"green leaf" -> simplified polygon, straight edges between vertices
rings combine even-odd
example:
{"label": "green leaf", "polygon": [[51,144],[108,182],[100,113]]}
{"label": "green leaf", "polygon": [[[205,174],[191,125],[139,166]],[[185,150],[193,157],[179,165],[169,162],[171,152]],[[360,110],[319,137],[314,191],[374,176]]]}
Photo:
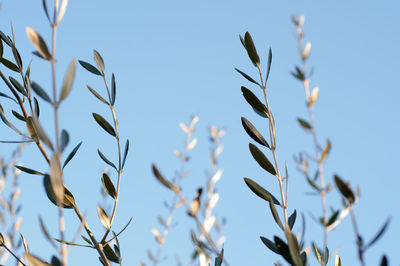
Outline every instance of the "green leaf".
{"label": "green leaf", "polygon": [[294,263],[289,252],[289,248],[288,246],[283,240],[276,236],[274,236],[274,238],[275,244],[279,252],[284,259],[291,265],[295,264]]}
{"label": "green leaf", "polygon": [[89,63],[85,62],[86,61],[79,60],[80,65],[86,69],[88,71],[96,75],[102,76],[102,73],[95,67]]}
{"label": "green leaf", "polygon": [[320,161],[323,162],[328,156],[331,149],[331,143],[328,139],[327,142],[327,143],[325,147],[322,151]]}
{"label": "green leaf", "polygon": [[295,266],[303,266],[303,261],[300,255],[300,250],[297,241],[296,237],[293,234],[293,233],[287,230],[285,232],[286,237],[288,241],[289,250],[290,254]]}
{"label": "green leaf", "polygon": [[[45,189],[47,196],[52,203],[57,206],[56,196],[55,195],[52,187],[50,181],[50,176],[46,174],[45,173],[43,181]],[[67,208],[68,209],[73,208],[75,201],[73,196],[71,192],[64,186],[64,191],[63,208]]]}
{"label": "green leaf", "polygon": [[276,205],[280,205],[280,202],[270,193],[253,180],[249,178],[244,178],[244,180],[246,184],[252,191],[254,193],[261,198],[267,201],[271,198]]}
{"label": "green leaf", "polygon": [[258,55],[254,44],[251,36],[249,32],[246,32],[244,38],[245,47],[247,51],[249,57],[252,62],[255,66],[259,65],[260,60]]}
{"label": "green leaf", "polygon": [[3,52],[4,50],[1,38],[0,40],[0,58],[4,57],[3,56]]}
{"label": "green leaf", "polygon": [[38,117],[40,116],[40,110],[38,101],[36,97],[34,97],[34,112],[37,118]]}
{"label": "green leaf", "polygon": [[277,173],[276,172],[274,168],[274,167],[261,150],[258,149],[258,147],[251,143],[249,143],[249,148],[251,153],[253,157],[261,167],[271,174],[276,176]]}
{"label": "green leaf", "polygon": [[261,87],[261,85],[251,77],[245,73],[240,70],[236,68],[234,69],[239,73],[245,78],[249,81]]}
{"label": "green leaf", "polygon": [[[36,132],[38,137],[53,151],[54,151],[54,149],[51,141],[50,140],[36,117],[37,116],[33,116],[32,119],[33,126]],[[29,121],[29,116],[28,119]]]}
{"label": "green leaf", "polygon": [[297,214],[296,210],[295,209],[293,213],[292,213],[288,219],[288,223],[291,230],[292,230],[295,223]]}
{"label": "green leaf", "polygon": [[305,79],[305,75],[303,71],[297,66],[295,68],[295,72],[291,72],[292,75],[296,78],[301,81],[304,81]]}
{"label": "green leaf", "polygon": [[26,122],[26,120],[24,116],[23,116],[17,112],[13,110],[12,109],[12,114],[18,119],[22,121]]}
{"label": "green leaf", "polygon": [[63,101],[69,94],[72,88],[75,76],[76,70],[76,61],[74,58],[71,62],[65,75],[60,96],[59,102]]}
{"label": "green leaf", "polygon": [[244,117],[241,117],[242,124],[244,128],[247,133],[253,140],[262,145],[268,148],[270,147],[266,140],[264,138],[259,132],[253,125],[253,124]]}
{"label": "green leaf", "polygon": [[105,173],[103,173],[102,177],[102,181],[104,188],[108,195],[115,199],[117,198],[117,194],[114,186],[109,176]]}
{"label": "green leaf", "polygon": [[93,244],[90,239],[89,239],[83,235],[81,235],[82,239],[90,245],[93,246]]}
{"label": "green leaf", "polygon": [[19,165],[15,165],[16,168],[24,172],[35,175],[43,175],[45,174],[38,171],[25,167]]}
{"label": "green leaf", "polygon": [[19,72],[19,67],[10,61],[4,58],[0,58],[0,63],[1,63],[6,67],[11,70],[15,72]]}
{"label": "green leaf", "polygon": [[103,248],[103,252],[104,252],[107,258],[113,262],[118,263],[120,263],[120,259],[115,253],[112,248],[108,245],[105,245]]}
{"label": "green leaf", "polygon": [[386,230],[390,222],[390,217],[389,217],[381,228],[372,240],[364,247],[364,251],[370,247],[377,242],[384,233]]}
{"label": "green leaf", "polygon": [[215,266],[221,266],[223,261],[224,250],[223,247],[220,253],[218,253],[218,255],[215,259]]}
{"label": "green leaf", "polygon": [[306,121],[300,118],[297,119],[301,127],[305,130],[311,130],[312,128],[312,126]]}
{"label": "green leaf", "polygon": [[11,38],[7,36],[1,31],[0,32],[0,38],[10,47],[12,47],[13,46]]}
{"label": "green leaf", "polygon": [[314,253],[315,256],[320,265],[323,265],[322,256],[320,251],[314,242],[313,241],[312,245]]}
{"label": "green leaf", "polygon": [[97,150],[100,157],[104,162],[112,167],[116,170],[118,170],[116,166],[103,155],[99,149]]}
{"label": "green leaf", "polygon": [[339,176],[335,175],[334,174],[334,178],[336,185],[343,196],[345,198],[349,201],[350,204],[353,204],[355,200],[355,197],[353,192],[351,189]]}
{"label": "green leaf", "polygon": [[57,23],[61,23],[60,22],[64,16],[67,8],[68,0],[62,0],[61,3],[59,10],[59,11],[57,19]]}
{"label": "green leaf", "polygon": [[51,25],[52,22],[49,15],[47,6],[46,1],[47,0],[43,0],[42,2],[43,6],[43,8],[48,19]]}
{"label": "green leaf", "polygon": [[179,188],[173,184],[169,181],[164,178],[164,177],[155,165],[153,163],[152,168],[152,170],[154,175],[159,182],[167,188],[177,193],[178,191],[179,193]]}
{"label": "green leaf", "polygon": [[66,168],[65,167],[69,162],[75,155],[80,147],[82,143],[81,141],[76,147],[75,145],[75,147],[67,157],[65,161],[64,162],[62,169]]}
{"label": "green leaf", "polygon": [[111,94],[111,105],[114,105],[115,104],[116,94],[116,87],[115,76],[116,75],[112,74],[112,84],[111,89],[112,87]]}
{"label": "green leaf", "polygon": [[27,117],[26,121],[26,125],[31,138],[36,142],[40,141],[39,140],[39,138],[37,134],[36,130],[34,126],[33,118],[29,116],[30,117]]}
{"label": "green leaf", "polygon": [[27,27],[26,30],[28,37],[31,42],[36,49],[39,54],[45,59],[47,60],[51,60],[51,55],[47,46],[44,40],[40,35],[40,34],[33,29],[29,27]]}
{"label": "green leaf", "polygon": [[[383,255],[380,265],[381,266],[388,266],[389,264],[388,265],[388,260],[386,256],[387,255]],[[341,266],[341,263],[337,265],[335,263],[335,266]],[[340,257],[339,260],[340,262]]]}
{"label": "green leaf", "polygon": [[267,109],[263,103],[248,89],[246,87],[242,86],[241,88],[243,95],[245,99],[256,112],[257,113],[261,116],[265,117],[266,118],[268,117],[268,113]]}
{"label": "green leaf", "polygon": [[111,226],[110,219],[109,217],[103,208],[99,206],[96,207],[98,214],[99,218],[101,222],[105,227],[108,230],[110,230]]}
{"label": "green leaf", "polygon": [[125,162],[128,154],[129,148],[129,139],[127,139],[125,146],[123,158],[122,165],[122,169],[124,168]]}
{"label": "green leaf", "polygon": [[6,94],[0,92],[0,97],[4,97],[12,100],[16,103],[18,102],[13,98],[9,96]]}
{"label": "green leaf", "polygon": [[13,55],[16,62],[20,70],[21,69],[22,71],[23,67],[22,60],[20,55],[18,51],[15,47],[14,45],[12,48]]}
{"label": "green leaf", "polygon": [[25,90],[24,86],[21,85],[17,80],[10,76],[9,79],[12,84],[17,90],[18,91],[25,96],[27,96],[26,90]]}
{"label": "green leaf", "polygon": [[93,116],[96,121],[106,132],[115,137],[116,135],[114,128],[100,115],[96,113],[93,113]]}
{"label": "green leaf", "polygon": [[333,224],[336,220],[340,212],[339,211],[335,211],[328,220],[326,225],[324,226],[328,227]]}
{"label": "green leaf", "polygon": [[69,142],[69,135],[67,131],[63,129],[61,132],[61,152],[63,152],[67,146]]}
{"label": "green leaf", "polygon": [[275,253],[280,254],[275,244],[276,243],[274,243],[268,239],[262,236],[260,238],[262,242],[263,242],[265,246]]}
{"label": "green leaf", "polygon": [[94,57],[96,64],[102,75],[104,75],[105,69],[105,67],[103,59],[99,53],[97,52],[99,51],[93,50],[94,56]]}
{"label": "green leaf", "polygon": [[49,103],[53,103],[52,102],[49,96],[46,92],[47,91],[43,90],[39,84],[33,81],[31,85],[32,88],[35,93],[44,100]]}
{"label": "green leaf", "polygon": [[268,59],[267,67],[266,78],[265,82],[267,83],[269,77],[270,71],[272,60],[272,52],[271,48],[269,48]]}
{"label": "green leaf", "polygon": [[273,202],[273,201],[270,197],[269,202],[269,206],[274,219],[278,226],[284,231],[285,229],[283,226],[283,225],[276,210],[275,205]]}
{"label": "green leaf", "polygon": [[55,256],[52,256],[51,263],[52,266],[62,266],[62,264],[60,260]]}
{"label": "green leaf", "polygon": [[307,176],[306,177],[306,178],[308,182],[311,186],[312,187],[319,192],[321,191],[321,190],[316,183]]}
{"label": "green leaf", "polygon": [[87,86],[88,88],[93,95],[101,101],[107,105],[110,105],[107,100],[106,100],[98,93],[88,85]]}
{"label": "green leaf", "polygon": [[60,161],[59,156],[55,153],[54,153],[50,161],[50,181],[52,188],[57,200],[57,203],[61,203],[63,201],[64,197],[64,186],[61,169]]}

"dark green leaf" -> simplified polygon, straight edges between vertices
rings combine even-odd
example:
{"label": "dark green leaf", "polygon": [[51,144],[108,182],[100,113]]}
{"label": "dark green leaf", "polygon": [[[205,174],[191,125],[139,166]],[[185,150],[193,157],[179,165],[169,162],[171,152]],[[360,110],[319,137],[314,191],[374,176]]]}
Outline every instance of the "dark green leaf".
{"label": "dark green leaf", "polygon": [[319,192],[322,190],[317,186],[313,180],[311,180],[307,175],[306,178],[308,182],[313,188]]}
{"label": "dark green leaf", "polygon": [[40,109],[38,101],[36,97],[34,97],[34,110],[36,117],[38,117],[39,119],[40,113]]}
{"label": "dark green leaf", "polygon": [[6,67],[11,70],[15,72],[19,72],[19,67],[10,61],[4,58],[0,58],[0,63],[1,63]]}
{"label": "dark green leaf", "polygon": [[354,203],[355,199],[355,197],[353,192],[351,189],[339,176],[335,175],[334,177],[336,185],[343,196],[345,198],[349,201],[350,204]]}
{"label": "dark green leaf", "polygon": [[47,46],[44,40],[40,35],[40,34],[33,29],[29,27],[27,27],[26,30],[28,37],[31,42],[41,56],[43,58],[47,60],[51,60],[51,55]]}
{"label": "dark green leaf", "polygon": [[25,89],[17,80],[10,76],[9,79],[12,84],[19,92],[25,96],[27,96]]}
{"label": "dark green leaf", "polygon": [[265,245],[266,246],[272,251],[275,253],[279,254],[279,252],[275,244],[276,243],[274,243],[268,239],[262,236],[260,238],[261,240]]}
{"label": "dark green leaf", "polygon": [[339,211],[335,211],[331,216],[328,221],[326,225],[324,226],[328,227],[333,224],[336,220],[340,212]]}
{"label": "dark green leaf", "polygon": [[6,36],[1,30],[0,32],[0,38],[10,47],[12,47],[13,46],[12,41],[10,38],[11,37]]}
{"label": "dark green leaf", "polygon": [[12,109],[12,114],[18,119],[22,121],[26,122],[26,121],[25,117],[24,117],[17,112],[13,110]]}
{"label": "dark green leaf", "polygon": [[60,95],[59,102],[63,101],[69,94],[72,88],[75,77],[76,69],[76,61],[77,60],[73,59],[70,64],[66,73],[63,81],[62,88]]}
{"label": "dark green leaf", "polygon": [[244,178],[244,180],[246,184],[253,192],[254,193],[261,198],[267,201],[271,198],[275,204],[280,205],[280,202],[270,193],[254,181],[248,178]]}
{"label": "dark green leaf", "polygon": [[105,173],[103,173],[102,177],[102,181],[104,188],[108,195],[109,195],[113,198],[116,199],[117,195],[115,188],[109,176]]}
{"label": "dark green leaf", "polygon": [[52,22],[49,15],[47,7],[46,0],[44,0],[42,1],[43,7],[43,8],[48,19],[50,24],[52,23]]}
{"label": "dark green leaf", "polygon": [[1,38],[0,40],[0,58],[4,57],[3,56],[3,52],[4,50]]}
{"label": "dark green leaf", "polygon": [[103,155],[99,149],[97,150],[100,157],[103,161],[112,167],[116,170],[118,170],[116,166]]}
{"label": "dark green leaf", "polygon": [[94,56],[95,61],[98,68],[103,75],[104,75],[105,69],[104,62],[100,54],[95,50],[93,50]]}
{"label": "dark green leaf", "polygon": [[12,100],[16,103],[18,102],[13,98],[9,96],[6,94],[0,92],[0,97],[4,97]]}
{"label": "dark green leaf", "polygon": [[382,235],[383,235],[387,228],[390,222],[390,217],[389,217],[381,228],[375,236],[364,248],[364,250],[365,250],[370,247],[374,244],[375,244],[377,240],[379,240]]}
{"label": "dark green leaf", "polygon": [[223,261],[224,250],[223,247],[220,253],[218,253],[218,255],[215,259],[215,266],[221,266]]}
{"label": "dark green leaf", "polygon": [[93,246],[93,245],[90,239],[89,239],[83,235],[81,235],[82,239],[90,245]]}
{"label": "dark green leaf", "polygon": [[246,48],[245,43],[243,38],[240,34],[239,36],[241,43],[246,50]]}
{"label": "dark green leaf", "polygon": [[62,263],[61,262],[57,257],[53,256],[52,255],[51,264],[53,266],[62,266]]}
{"label": "dark green leaf", "polygon": [[111,89],[112,87],[111,92],[111,105],[114,105],[115,104],[116,94],[116,87],[115,76],[116,75],[112,74],[112,84]]}
{"label": "dark green leaf", "polygon": [[67,131],[63,129],[61,132],[61,152],[65,151],[64,150],[67,146],[69,142],[69,135]]}
{"label": "dark green leaf", "polygon": [[12,48],[13,55],[16,62],[19,68],[19,69],[23,69],[23,66],[21,57],[18,51],[15,47],[14,45]]}
{"label": "dark green leaf", "polygon": [[155,165],[153,163],[152,168],[152,170],[154,175],[159,182],[167,188],[170,189],[175,192],[179,192],[179,188],[177,187],[169,181],[164,178],[164,177]]}
{"label": "dark green leaf", "polygon": [[236,68],[234,69],[239,73],[245,78],[249,81],[261,87],[261,85],[251,77],[245,73],[240,70]]}
{"label": "dark green leaf", "polygon": [[69,162],[75,155],[78,150],[80,147],[82,143],[81,141],[71,152],[67,157],[63,165],[62,169],[66,168],[65,167]]}
{"label": "dark green leaf", "polygon": [[112,261],[112,262],[119,263],[120,263],[120,259],[115,253],[111,247],[108,244],[103,247],[103,249],[104,253],[108,259]]}
{"label": "dark green leaf", "polygon": [[272,214],[275,221],[279,227],[283,230],[285,230],[285,228],[284,228],[282,223],[276,210],[275,205],[273,202],[273,201],[270,197],[269,202],[269,204],[270,210]]}
{"label": "dark green leaf", "polygon": [[114,128],[100,115],[95,113],[93,113],[93,116],[96,121],[106,132],[115,137],[116,135]]}
{"label": "dark green leaf", "polygon": [[249,148],[251,153],[253,157],[261,167],[271,174],[274,175],[276,175],[276,171],[275,171],[274,167],[261,150],[258,149],[258,147],[251,143],[249,143]]}
{"label": "dark green leaf", "polygon": [[268,113],[267,109],[264,104],[262,104],[260,100],[248,89],[246,87],[242,86],[241,88],[243,95],[245,99],[256,112],[260,115],[264,117],[268,117]]}
{"label": "dark green leaf", "polygon": [[253,140],[262,145],[269,148],[270,147],[266,140],[264,138],[259,132],[253,125],[253,124],[244,117],[241,117],[242,124],[244,128],[247,133]]}
{"label": "dark green leaf", "polygon": [[43,175],[45,174],[38,171],[28,168],[22,166],[16,165],[15,167],[20,170],[27,173],[37,175]]}
{"label": "dark green leaf", "polygon": [[97,75],[101,76],[102,74],[98,69],[89,63],[88,63],[84,61],[79,60],[80,65],[86,69],[88,71],[96,75]]}
{"label": "dark green leaf", "polygon": [[297,119],[300,125],[303,129],[308,130],[312,129],[312,126],[306,121],[300,118]]}
{"label": "dark green leaf", "polygon": [[291,230],[292,230],[295,223],[297,214],[296,210],[295,209],[293,213],[292,213],[288,219],[288,223]]}
{"label": "dark green leaf", "polygon": [[288,241],[289,250],[290,254],[295,266],[303,266],[303,261],[300,255],[300,250],[296,238],[291,231],[286,230],[285,233],[286,237]]}
{"label": "dark green leaf", "polygon": [[[386,255],[383,255],[380,265],[381,266],[388,266],[389,265],[388,262]],[[341,264],[337,265],[340,266],[341,266]]]}
{"label": "dark green leaf", "polygon": [[125,162],[128,154],[129,148],[129,139],[127,139],[125,146],[123,158],[122,165],[122,169],[124,168]]}
{"label": "dark green leaf", "polygon": [[289,252],[289,248],[288,246],[283,240],[276,236],[274,236],[274,238],[275,244],[278,250],[281,255],[289,264],[293,265],[294,263],[291,257]]}
{"label": "dark green leaf", "polygon": [[292,75],[296,78],[301,81],[304,81],[305,79],[305,75],[301,69],[297,66],[295,68],[295,72],[291,72]]}
{"label": "dark green leaf", "polygon": [[44,100],[49,103],[51,103],[52,102],[50,98],[47,93],[43,90],[39,84],[33,81],[31,85],[32,88],[35,93]]}
{"label": "dark green leaf", "polygon": [[93,89],[89,86],[87,85],[88,88],[93,95],[101,101],[107,105],[109,105],[108,101],[107,101],[99,94]]}
{"label": "dark green leaf", "polygon": [[[47,196],[52,203],[57,206],[56,196],[55,195],[50,182],[50,176],[46,174],[45,173],[43,181],[45,189]],[[64,193],[63,208],[73,208],[73,206],[75,203],[74,198],[70,191],[66,188],[64,186]]]}
{"label": "dark green leaf", "polygon": [[321,252],[318,248],[314,242],[313,241],[312,245],[314,253],[315,256],[320,265],[323,265],[322,257]]}
{"label": "dark green leaf", "polygon": [[272,59],[272,51],[270,47],[268,55],[267,72],[266,73],[266,78],[265,82],[267,83],[269,76],[271,67]]}
{"label": "dark green leaf", "polygon": [[247,33],[246,31],[244,38],[245,47],[247,51],[249,57],[253,64],[256,66],[259,64],[260,60],[258,55],[254,44],[251,36],[248,31]]}

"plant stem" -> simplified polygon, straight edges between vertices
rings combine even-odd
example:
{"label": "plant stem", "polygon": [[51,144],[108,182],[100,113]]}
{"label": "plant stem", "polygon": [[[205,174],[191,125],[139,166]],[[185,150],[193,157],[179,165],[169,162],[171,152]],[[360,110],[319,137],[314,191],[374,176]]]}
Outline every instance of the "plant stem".
{"label": "plant stem", "polygon": [[2,246],[13,256],[16,260],[24,266],[26,266],[26,264],[21,261],[18,257],[18,256],[15,255],[7,246],[3,244]]}
{"label": "plant stem", "polygon": [[353,228],[356,237],[356,241],[358,249],[358,257],[362,266],[365,266],[365,263],[363,257],[363,241],[361,236],[359,233],[354,212],[353,206],[354,205],[350,204],[350,211]]}

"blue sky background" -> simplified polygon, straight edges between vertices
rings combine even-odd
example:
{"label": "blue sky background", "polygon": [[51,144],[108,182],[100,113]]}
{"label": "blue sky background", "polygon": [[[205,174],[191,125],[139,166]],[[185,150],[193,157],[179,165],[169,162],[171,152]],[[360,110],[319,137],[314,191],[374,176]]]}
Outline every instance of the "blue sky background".
{"label": "blue sky background", "polygon": [[[265,202],[255,196],[243,183],[244,176],[254,179],[278,196],[278,184],[255,163],[248,150],[249,138],[242,129],[240,117],[245,116],[265,132],[262,121],[245,102],[239,87],[244,84],[261,96],[260,92],[234,71],[234,66],[252,75],[256,73],[237,36],[250,30],[265,66],[268,47],[273,47],[273,60],[269,86],[270,105],[277,124],[278,157],[281,169],[288,162],[290,176],[289,211],[295,209],[304,213],[307,221],[306,239],[322,243],[322,228],[311,219],[309,212],[320,213],[320,198],[306,195],[310,189],[291,158],[300,151],[312,151],[311,138],[298,127],[296,117],[307,117],[302,86],[289,73],[299,61],[294,27],[290,18],[293,14],[305,14],[305,38],[313,43],[309,66],[315,68],[312,86],[320,86],[320,98],[315,107],[317,129],[320,139],[331,139],[333,148],[326,165],[326,178],[331,181],[334,172],[361,188],[361,198],[355,209],[360,231],[366,240],[371,238],[389,215],[393,219],[386,235],[366,253],[366,265],[377,265],[382,253],[386,253],[393,266],[400,261],[396,239],[399,234],[399,175],[397,171],[400,129],[398,123],[400,41],[398,11],[400,7],[397,1],[279,1],[193,1],[189,0],[157,1],[70,1],[67,12],[59,28],[57,50],[58,56],[57,73],[60,86],[68,64],[74,58],[93,62],[91,49],[97,49],[105,60],[107,76],[115,72],[117,83],[116,110],[119,118],[121,137],[131,139],[131,148],[123,178],[117,219],[114,225],[117,231],[133,216],[133,222],[120,238],[124,265],[138,265],[139,261],[148,262],[146,250],[157,248],[150,229],[157,224],[157,215],[167,215],[162,201],[173,196],[153,178],[149,166],[155,161],[166,176],[171,176],[180,164],[171,151],[181,147],[185,137],[178,125],[181,120],[187,122],[191,114],[200,114],[196,135],[200,141],[192,153],[192,161],[188,164],[193,174],[184,182],[184,192],[191,198],[198,185],[204,183],[204,169],[208,169],[208,154],[207,127],[212,124],[227,127],[227,134],[222,140],[225,146],[219,162],[225,173],[217,185],[221,198],[215,213],[227,218],[225,254],[231,265],[271,265],[280,258],[268,250],[259,239],[260,234],[270,238],[278,231]],[[100,80],[78,66],[73,91],[60,109],[61,127],[69,130],[71,140],[68,152],[81,140],[84,144],[65,172],[65,182],[73,193],[81,209],[87,211],[89,224],[99,236],[102,232],[95,207],[100,200],[101,171],[103,164],[95,151],[99,147],[115,161],[115,145],[111,138],[98,127],[92,117],[91,112],[103,113],[108,119],[109,111],[91,95],[85,84],[89,84],[100,91],[104,89]],[[3,0],[0,12],[0,29],[11,35],[10,21],[14,22],[17,38],[17,46],[26,65],[32,59],[32,79],[39,81],[49,92],[50,86],[50,66],[30,53],[33,49],[24,33],[27,26],[34,28],[49,42],[50,30],[40,1]],[[41,215],[57,237],[57,209],[46,198],[40,177],[22,174],[21,179],[24,224],[21,229],[33,252],[48,260],[54,251],[41,234],[37,217]],[[181,208],[174,218],[180,225],[168,235],[164,253],[169,258],[163,265],[175,265],[174,255],[179,255],[184,265],[188,264],[192,248],[188,229],[194,225]],[[358,265],[350,219],[346,219],[339,227],[330,233],[329,244],[331,251],[339,247],[343,265]],[[94,265],[98,263],[97,253],[79,248],[72,248],[69,258],[70,265]],[[22,164],[46,172],[46,165],[35,147],[31,146],[23,155]],[[52,134],[52,110],[43,102],[41,116],[46,129]],[[66,210],[67,235],[70,239],[78,226],[77,218]],[[16,139],[15,135],[4,125],[0,131],[0,139]],[[333,191],[328,198],[329,205],[340,206],[339,194]],[[14,147],[2,144],[1,155],[7,156]],[[0,92],[8,92],[4,85],[0,85]],[[310,265],[318,265],[312,257]],[[300,231],[299,222],[294,231]],[[2,98],[2,105],[9,107]]]}

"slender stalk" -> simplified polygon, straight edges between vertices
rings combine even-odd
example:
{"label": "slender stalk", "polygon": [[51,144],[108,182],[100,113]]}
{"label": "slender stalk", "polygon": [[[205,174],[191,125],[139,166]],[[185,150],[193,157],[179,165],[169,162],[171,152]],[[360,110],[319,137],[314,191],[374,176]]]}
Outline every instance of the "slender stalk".
{"label": "slender stalk", "polygon": [[353,228],[356,237],[356,241],[358,249],[358,257],[362,266],[365,266],[365,263],[363,257],[363,241],[361,236],[359,233],[354,212],[353,206],[354,205],[350,204],[350,211]]}
{"label": "slender stalk", "polygon": [[19,257],[14,254],[7,246],[3,244],[2,246],[13,256],[16,260],[24,266],[26,266],[26,264],[19,259]]}

